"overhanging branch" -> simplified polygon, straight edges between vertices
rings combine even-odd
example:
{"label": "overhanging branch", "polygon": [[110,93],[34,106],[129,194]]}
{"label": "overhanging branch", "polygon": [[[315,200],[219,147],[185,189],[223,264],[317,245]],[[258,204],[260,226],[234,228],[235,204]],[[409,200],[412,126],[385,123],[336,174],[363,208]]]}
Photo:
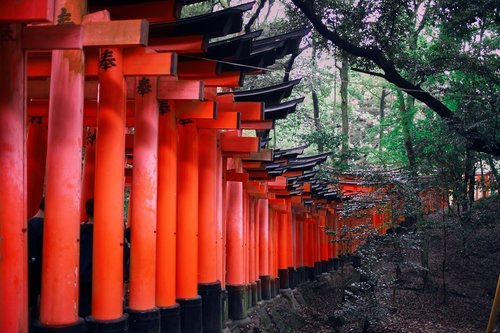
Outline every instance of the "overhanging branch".
{"label": "overhanging branch", "polygon": [[471,149],[495,155],[500,157],[500,144],[494,140],[485,140],[483,135],[474,129],[464,130],[462,127],[462,120],[444,104],[436,98],[416,85],[402,77],[394,65],[393,62],[386,58],[382,51],[376,48],[364,48],[354,44],[344,39],[335,31],[329,29],[314,12],[313,6],[302,0],[291,0],[304,14],[318,32],[325,38],[341,49],[355,56],[370,60],[384,72],[383,76],[387,81],[392,83],[413,97],[426,105],[435,112],[455,131],[467,140]]}

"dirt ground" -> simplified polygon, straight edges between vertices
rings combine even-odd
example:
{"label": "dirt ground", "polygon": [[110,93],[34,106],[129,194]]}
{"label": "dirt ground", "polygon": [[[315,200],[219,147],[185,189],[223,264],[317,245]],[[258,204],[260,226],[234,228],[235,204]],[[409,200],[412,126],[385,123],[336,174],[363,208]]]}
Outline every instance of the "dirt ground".
{"label": "dirt ground", "polygon": [[[490,225],[481,227],[473,233],[468,240],[467,250],[464,251],[461,235],[453,217],[446,217],[446,260],[443,280],[444,230],[441,223],[430,231],[430,242],[429,271],[431,286],[424,291],[421,273],[410,265],[403,267],[394,295],[392,288],[383,288],[383,284],[389,282],[392,277],[394,264],[387,258],[377,263],[375,271],[388,273],[381,276],[376,287],[373,299],[381,304],[378,322],[369,326],[368,332],[404,333],[445,332],[473,333],[485,331],[500,270],[500,200],[489,201],[479,209],[489,209]],[[339,309],[346,308],[346,302],[342,303],[343,286],[348,286],[348,290],[352,290],[352,284],[359,280],[360,274],[349,265],[345,265],[342,271],[322,275],[318,280],[302,284],[293,291],[285,292],[271,301],[264,302],[249,311],[251,323],[240,328],[238,332],[256,333],[261,332],[300,332],[304,333],[349,332],[362,332],[363,320],[350,320],[339,315]],[[420,263],[420,251],[412,248],[404,252],[406,261]],[[437,213],[429,219],[442,219],[442,215]],[[446,302],[444,296],[443,282],[446,282]],[[496,332],[500,332],[500,324],[497,320]]]}

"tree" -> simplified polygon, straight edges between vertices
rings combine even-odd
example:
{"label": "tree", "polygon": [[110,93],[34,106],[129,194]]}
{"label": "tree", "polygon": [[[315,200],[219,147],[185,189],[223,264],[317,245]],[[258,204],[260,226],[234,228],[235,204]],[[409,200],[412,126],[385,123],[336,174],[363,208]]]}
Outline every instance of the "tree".
{"label": "tree", "polygon": [[[360,70],[369,74],[381,77],[423,103],[441,117],[447,125],[466,140],[469,148],[473,150],[500,156],[500,139],[496,132],[499,111],[496,102],[500,80],[494,75],[497,71],[498,56],[495,52],[497,45],[499,7],[497,2],[490,0],[481,0],[472,6],[460,1],[441,0],[433,2],[388,0],[339,2],[333,1],[313,1],[291,0],[310,21],[318,33],[341,49],[358,58]],[[440,87],[428,85],[424,91],[423,86],[428,78],[452,71],[489,83],[489,91],[480,91],[486,94],[479,101],[477,92],[470,102],[479,103],[490,112],[483,112],[472,126],[463,126],[467,105],[462,105],[455,109],[442,98]],[[427,6],[427,16],[421,19],[422,27],[415,38],[429,44],[426,49],[420,48],[414,53],[408,52],[406,34],[417,19],[422,6]],[[404,74],[412,72],[418,80],[415,84]],[[481,57],[477,57],[476,48],[482,48]],[[428,43],[427,39],[435,38],[435,42]]]}

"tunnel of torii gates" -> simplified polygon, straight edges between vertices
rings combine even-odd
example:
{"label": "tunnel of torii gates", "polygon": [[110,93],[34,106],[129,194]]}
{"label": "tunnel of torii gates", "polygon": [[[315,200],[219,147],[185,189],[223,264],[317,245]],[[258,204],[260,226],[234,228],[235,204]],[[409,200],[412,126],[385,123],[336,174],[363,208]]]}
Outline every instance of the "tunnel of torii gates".
{"label": "tunnel of torii gates", "polygon": [[[3,0],[0,4],[0,165],[2,180],[0,200],[0,332],[28,332],[27,279],[27,218],[35,213],[40,199],[45,195],[42,283],[39,320],[34,324],[34,332],[218,332],[228,323],[245,319],[249,307],[276,296],[280,289],[287,289],[337,267],[339,256],[352,252],[358,244],[342,246],[335,242],[335,232],[341,225],[361,223],[359,219],[342,219],[341,194],[315,175],[314,167],[325,161],[329,155],[301,156],[306,146],[289,149],[266,149],[267,136],[277,120],[285,118],[303,99],[285,101],[301,79],[252,90],[240,90],[245,75],[257,75],[277,60],[296,51],[307,29],[261,39],[261,31],[242,33],[242,17],[255,3],[250,3],[195,17],[178,19],[181,7],[197,0],[88,0]],[[93,246],[93,284],[91,317],[78,318],[79,226],[85,218],[84,203],[92,196],[95,200]],[[383,231],[390,219],[388,200],[381,198],[362,208],[370,213],[364,218]],[[128,303],[124,305],[123,259],[124,227],[131,227],[130,275]],[[346,193],[373,191],[355,180],[344,180]],[[130,189],[129,224],[124,224],[124,189]],[[243,136],[243,130],[255,130],[255,136]]]}

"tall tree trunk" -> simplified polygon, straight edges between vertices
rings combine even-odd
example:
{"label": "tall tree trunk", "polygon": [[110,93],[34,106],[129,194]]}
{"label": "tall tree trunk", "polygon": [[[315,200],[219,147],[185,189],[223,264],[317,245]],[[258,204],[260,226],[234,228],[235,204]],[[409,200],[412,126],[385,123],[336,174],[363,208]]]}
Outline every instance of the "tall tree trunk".
{"label": "tall tree trunk", "polygon": [[379,122],[380,122],[379,135],[379,152],[383,151],[382,150],[382,143],[383,133],[384,131],[383,124],[385,116],[385,109],[386,101],[385,99],[387,95],[385,87],[382,87],[381,95],[380,99],[379,112],[380,117]]}
{"label": "tall tree trunk", "polygon": [[286,65],[285,72],[285,74],[283,78],[283,82],[287,82],[290,81],[290,73],[293,67],[295,61],[297,57],[301,54],[304,49],[303,47],[303,49],[299,49],[299,51],[292,54],[289,59]]}
{"label": "tall tree trunk", "polygon": [[403,129],[404,143],[405,148],[408,160],[408,165],[412,176],[416,176],[416,160],[413,145],[411,133],[411,127],[413,120],[413,111],[410,104],[409,106],[404,99],[403,92],[398,90],[397,92],[398,106],[400,113],[402,129]]}
{"label": "tall tree trunk", "polygon": [[462,213],[460,216],[460,220],[462,231],[462,246],[465,253],[467,248],[467,244],[469,229],[471,221],[471,210],[474,197],[475,174],[474,167],[474,152],[468,148],[467,148],[465,156],[465,164],[464,177],[462,185],[461,203],[462,209]]}
{"label": "tall tree trunk", "polygon": [[489,185],[492,191],[498,189],[498,185],[500,184],[500,176],[494,162],[493,158],[488,153],[487,157],[488,159],[488,163],[491,169],[492,173],[494,177],[494,183],[491,178],[490,181]]}
{"label": "tall tree trunk", "polygon": [[[313,71],[313,75],[311,79],[311,91],[313,103],[313,116],[315,129],[318,131],[321,129],[320,116],[319,98],[316,90],[317,84],[317,79],[316,77],[318,68],[317,67],[317,63],[316,59],[317,53],[317,46],[313,37],[312,44],[312,52],[311,56]],[[320,142],[318,142],[318,152],[323,152],[324,148],[323,144]]]}
{"label": "tall tree trunk", "polygon": [[[320,118],[319,99],[317,93],[315,89],[312,90],[313,108],[314,120],[315,128],[318,132],[321,128]],[[323,143],[319,142],[318,143],[318,152],[321,153],[324,151],[324,147]]]}
{"label": "tall tree trunk", "polygon": [[341,99],[341,109],[342,131],[343,138],[342,143],[342,161],[345,162],[347,161],[347,153],[349,146],[349,134],[348,111],[348,90],[349,75],[348,71],[349,61],[346,53],[344,51],[341,55],[341,64],[340,73],[341,85],[340,89]]}

